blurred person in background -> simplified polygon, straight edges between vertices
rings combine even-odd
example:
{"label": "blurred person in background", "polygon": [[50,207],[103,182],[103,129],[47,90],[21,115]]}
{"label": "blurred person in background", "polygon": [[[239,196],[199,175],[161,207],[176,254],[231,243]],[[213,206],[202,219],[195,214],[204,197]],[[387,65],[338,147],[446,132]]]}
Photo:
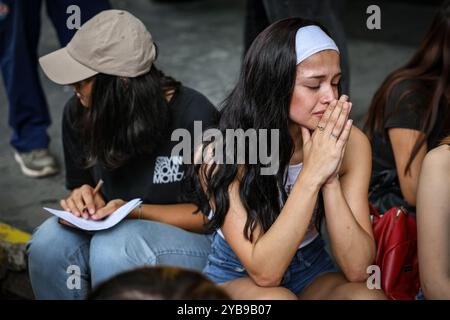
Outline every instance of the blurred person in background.
{"label": "blurred person in background", "polygon": [[370,138],[373,152],[373,168],[369,196],[370,202],[381,212],[385,212],[395,206],[402,206],[414,214],[416,205],[418,181],[423,160],[428,151],[438,146],[440,142],[450,130],[450,0],[442,4],[420,46],[409,62],[403,67],[391,73],[375,94],[368,112],[368,116],[364,128]]}
{"label": "blurred person in background", "polygon": [[[50,140],[47,130],[51,123],[50,115],[44,93],[42,89],[37,68],[38,58],[37,52],[41,26],[41,9],[43,0],[0,0],[0,64],[9,104],[9,125],[12,129],[10,143],[14,149],[14,158],[19,164],[23,174],[30,177],[43,177],[55,174],[59,171],[56,159],[49,151]],[[61,46],[65,46],[75,33],[76,29],[68,29],[67,20],[70,16],[67,12],[67,8],[72,5],[77,5],[80,9],[80,16],[81,24],[99,12],[111,8],[108,0],[45,0],[47,13],[55,28]]]}

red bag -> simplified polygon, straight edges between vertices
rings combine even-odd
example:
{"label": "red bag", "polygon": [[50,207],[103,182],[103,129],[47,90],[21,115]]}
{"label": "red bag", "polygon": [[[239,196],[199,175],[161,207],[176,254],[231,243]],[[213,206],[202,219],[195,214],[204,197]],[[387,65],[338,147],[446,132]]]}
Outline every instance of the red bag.
{"label": "red bag", "polygon": [[400,300],[414,299],[419,290],[420,285],[419,276],[417,248],[417,230],[415,217],[410,214],[402,207],[393,207],[381,216],[375,208],[371,206],[371,211],[374,218],[373,225],[374,235],[377,247],[376,264],[381,268],[381,286],[389,299]]}

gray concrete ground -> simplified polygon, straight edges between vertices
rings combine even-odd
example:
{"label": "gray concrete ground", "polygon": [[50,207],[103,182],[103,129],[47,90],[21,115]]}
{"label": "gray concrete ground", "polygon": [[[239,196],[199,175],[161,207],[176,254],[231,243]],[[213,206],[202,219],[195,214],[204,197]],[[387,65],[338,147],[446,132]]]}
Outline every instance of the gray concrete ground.
{"label": "gray concrete ground", "polygon": [[[225,97],[235,82],[239,71],[242,53],[244,13],[244,0],[197,0],[180,3],[162,2],[155,2],[148,0],[112,0],[114,7],[128,10],[142,20],[150,30],[161,51],[157,65],[167,73],[205,94],[216,105]],[[355,0],[350,2],[344,20],[348,38],[351,68],[351,98],[353,102],[353,117],[360,126],[374,92],[388,73],[404,64],[410,57],[430,23],[435,6],[417,3],[409,4],[405,1],[376,1],[382,11],[382,30],[368,31],[365,24],[367,18],[366,9],[371,2]],[[30,232],[48,216],[42,209],[43,206],[58,207],[59,199],[65,196],[67,192],[64,187],[64,171],[54,177],[36,180],[24,177],[14,161],[9,143],[10,130],[7,124],[8,110],[4,87],[0,86],[0,221]],[[49,132],[52,138],[51,149],[63,163],[60,135],[60,125],[62,108],[66,100],[71,96],[72,90],[53,84],[41,74],[42,83],[46,93],[53,122]],[[55,32],[47,17],[42,12],[43,22],[39,52],[42,55],[58,48]]]}

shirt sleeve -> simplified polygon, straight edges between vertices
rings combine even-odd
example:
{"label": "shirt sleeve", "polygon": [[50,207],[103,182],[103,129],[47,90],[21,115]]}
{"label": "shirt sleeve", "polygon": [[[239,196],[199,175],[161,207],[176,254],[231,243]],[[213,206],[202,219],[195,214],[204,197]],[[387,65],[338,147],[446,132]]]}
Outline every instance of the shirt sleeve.
{"label": "shirt sleeve", "polygon": [[428,101],[426,96],[423,92],[419,91],[413,87],[404,85],[397,85],[392,91],[387,103],[385,113],[385,122],[384,129],[395,128],[403,128],[417,130],[421,131],[423,117]]}
{"label": "shirt sleeve", "polygon": [[70,190],[77,188],[85,184],[93,185],[93,180],[89,170],[83,167],[81,155],[82,155],[81,138],[79,132],[76,131],[73,124],[73,111],[77,106],[76,101],[73,97],[67,103],[64,109],[62,125],[62,132],[66,180],[66,188]]}

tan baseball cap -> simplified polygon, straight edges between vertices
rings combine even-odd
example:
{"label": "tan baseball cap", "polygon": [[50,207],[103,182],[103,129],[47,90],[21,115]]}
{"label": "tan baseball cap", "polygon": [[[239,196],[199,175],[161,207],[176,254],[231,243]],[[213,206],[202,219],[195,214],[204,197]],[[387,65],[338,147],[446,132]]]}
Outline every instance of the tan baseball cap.
{"label": "tan baseball cap", "polygon": [[156,57],[156,49],[151,35],[142,22],[131,14],[121,10],[106,10],[98,14],[85,23],[75,34],[67,46],[44,56],[39,59],[39,63],[47,76],[53,81],[59,84],[71,84],[86,79],[99,73],[127,77],[136,77],[149,71]]}

